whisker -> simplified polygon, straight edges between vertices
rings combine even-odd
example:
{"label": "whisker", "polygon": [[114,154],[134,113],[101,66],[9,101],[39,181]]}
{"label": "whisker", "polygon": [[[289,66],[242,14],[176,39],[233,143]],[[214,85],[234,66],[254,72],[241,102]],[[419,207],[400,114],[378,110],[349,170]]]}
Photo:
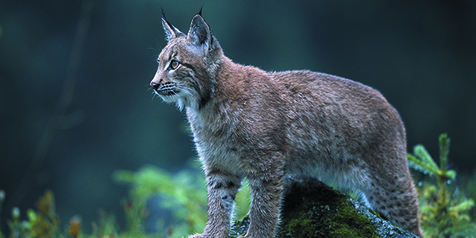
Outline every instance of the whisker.
{"label": "whisker", "polygon": [[152,93],[152,96],[151,101],[152,101],[156,98],[160,97],[161,96],[157,93],[158,92],[154,90]]}
{"label": "whisker", "polygon": [[154,52],[155,54],[150,57],[152,57],[156,60],[158,57],[160,53],[160,51],[158,49],[150,47],[148,47],[147,50],[155,51]]}

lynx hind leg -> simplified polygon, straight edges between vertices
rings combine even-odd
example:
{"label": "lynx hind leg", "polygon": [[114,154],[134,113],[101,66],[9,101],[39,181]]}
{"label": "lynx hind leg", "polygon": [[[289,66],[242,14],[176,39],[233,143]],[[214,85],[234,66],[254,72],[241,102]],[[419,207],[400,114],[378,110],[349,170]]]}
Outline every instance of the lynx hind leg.
{"label": "lynx hind leg", "polygon": [[407,170],[405,174],[399,176],[397,175],[391,175],[387,174],[387,178],[386,182],[383,175],[378,178],[374,177],[371,179],[370,186],[363,194],[372,208],[388,216],[389,219],[399,225],[403,228],[423,238],[422,232],[420,228],[418,199],[418,195],[408,170]]}

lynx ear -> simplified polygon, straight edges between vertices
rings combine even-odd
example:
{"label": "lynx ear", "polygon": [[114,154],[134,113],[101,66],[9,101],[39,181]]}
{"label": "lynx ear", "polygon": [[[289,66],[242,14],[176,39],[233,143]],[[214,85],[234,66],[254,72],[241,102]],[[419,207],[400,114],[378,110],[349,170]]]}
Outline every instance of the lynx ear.
{"label": "lynx ear", "polygon": [[185,35],[182,32],[175,27],[166,19],[165,14],[163,8],[162,10],[162,25],[166,35],[166,40],[169,41],[181,35]]}
{"label": "lynx ear", "polygon": [[197,45],[197,46],[205,44],[208,47],[206,48],[210,47],[213,39],[212,35],[211,30],[201,15],[201,11],[197,14],[196,14],[192,20],[189,32],[187,37],[191,40],[193,44]]}

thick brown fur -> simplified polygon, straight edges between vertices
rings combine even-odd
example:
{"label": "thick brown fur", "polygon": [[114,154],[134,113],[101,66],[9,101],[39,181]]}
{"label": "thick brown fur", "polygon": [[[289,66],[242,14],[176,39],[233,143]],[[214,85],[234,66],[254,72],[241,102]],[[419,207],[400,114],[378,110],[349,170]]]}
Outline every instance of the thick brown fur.
{"label": "thick brown fur", "polygon": [[228,237],[235,197],[244,177],[248,178],[252,193],[252,202],[250,212],[251,224],[245,237],[261,238],[274,237],[279,220],[280,203],[283,191],[283,180],[286,175],[297,174],[312,177],[360,192],[369,206],[385,214],[393,221],[417,235],[422,236],[418,216],[418,197],[407,165],[405,129],[399,114],[378,91],[354,81],[326,74],[306,71],[266,72],[255,67],[236,64],[224,55],[221,47],[201,15],[197,14],[193,19],[188,34],[182,33],[163,17],[163,26],[169,41],[160,54],[158,70],[150,85],[164,101],[176,103],[180,110],[185,109],[194,135],[194,139],[206,176],[209,196],[208,207],[209,218],[203,234],[196,234],[190,237]]}

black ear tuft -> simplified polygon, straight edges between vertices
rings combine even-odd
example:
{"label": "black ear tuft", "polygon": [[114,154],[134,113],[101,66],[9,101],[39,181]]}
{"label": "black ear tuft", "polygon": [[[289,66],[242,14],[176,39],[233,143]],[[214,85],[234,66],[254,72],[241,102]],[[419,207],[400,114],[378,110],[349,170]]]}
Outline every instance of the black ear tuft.
{"label": "black ear tuft", "polygon": [[197,14],[201,16],[202,16],[202,14],[203,4],[202,4],[198,13]]}
{"label": "black ear tuft", "polygon": [[165,19],[166,19],[164,10],[161,6],[162,18]]}
{"label": "black ear tuft", "polygon": [[163,8],[161,6],[162,16],[163,23],[164,21],[165,23],[170,29],[174,29],[174,27],[166,18],[165,13]]}
{"label": "black ear tuft", "polygon": [[166,34],[166,38],[168,42],[169,41],[179,36],[183,35],[185,35],[181,32],[170,23],[166,18],[163,8],[161,8],[162,12],[162,25]]}

